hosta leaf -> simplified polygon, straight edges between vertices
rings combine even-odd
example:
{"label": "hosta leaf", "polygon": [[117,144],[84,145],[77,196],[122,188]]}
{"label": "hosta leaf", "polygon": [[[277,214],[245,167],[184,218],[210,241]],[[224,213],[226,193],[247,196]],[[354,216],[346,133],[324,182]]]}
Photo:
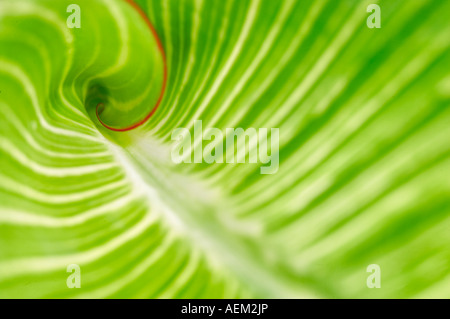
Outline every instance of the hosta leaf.
{"label": "hosta leaf", "polygon": [[[81,8],[81,28],[68,28],[67,0],[0,0],[0,297],[87,298],[121,297],[154,298],[336,297],[341,298],[450,297],[450,105],[450,26],[448,16],[450,1],[268,0],[89,0],[73,1]],[[279,170],[274,174],[260,174],[261,164],[174,163],[172,133],[177,127],[194,131],[195,120],[201,120],[204,128],[279,128]],[[377,3],[382,9],[381,29],[367,28],[368,4]],[[368,264],[380,265],[382,289],[369,289],[366,284]],[[69,289],[66,284],[68,265],[81,266],[81,289]],[[192,153],[202,152],[202,140],[194,137]],[[266,143],[261,139],[246,151]]]}

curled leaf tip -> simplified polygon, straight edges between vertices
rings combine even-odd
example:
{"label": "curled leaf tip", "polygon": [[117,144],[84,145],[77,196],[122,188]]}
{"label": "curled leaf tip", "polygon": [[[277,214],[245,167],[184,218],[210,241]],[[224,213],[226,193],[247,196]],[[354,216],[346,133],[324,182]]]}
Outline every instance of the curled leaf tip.
{"label": "curled leaf tip", "polygon": [[123,128],[114,127],[114,126],[106,124],[101,118],[100,116],[106,108],[105,104],[102,102],[97,104],[96,109],[96,116],[101,125],[107,129],[112,131],[121,132],[129,131],[134,129],[142,125],[148,121],[156,111],[161,103],[166,89],[167,77],[167,62],[164,48],[160,39],[154,27],[147,16],[137,4],[132,0],[123,0],[132,6],[138,13],[144,21],[148,27],[152,34],[157,46],[157,48],[161,56],[163,64],[162,79],[162,84],[159,96],[156,102],[153,107],[150,111],[143,119],[138,121],[135,123]]}

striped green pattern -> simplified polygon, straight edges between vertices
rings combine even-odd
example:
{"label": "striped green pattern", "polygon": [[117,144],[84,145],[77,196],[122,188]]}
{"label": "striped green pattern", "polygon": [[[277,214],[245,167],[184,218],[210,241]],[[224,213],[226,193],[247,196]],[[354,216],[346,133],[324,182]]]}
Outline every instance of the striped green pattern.
{"label": "striped green pattern", "polygon": [[[25,298],[293,298],[450,297],[450,45],[449,0],[136,0],[153,24],[163,44],[168,74],[164,99],[153,116],[142,127],[126,132],[115,132],[103,127],[95,115],[98,103],[105,104],[99,115],[106,124],[119,129],[138,123],[153,108],[163,87],[164,59],[147,24],[131,4],[123,0],[0,0],[0,298]],[[260,175],[260,164],[174,164],[170,158],[172,130],[181,126],[193,130],[194,120],[203,120],[203,128],[280,128],[280,168],[275,175]],[[382,29],[368,29],[366,6],[377,2],[382,10]],[[77,263],[81,268],[81,289],[68,289],[66,266]],[[66,26],[67,6],[73,2],[81,7],[81,29]],[[366,284],[368,264],[381,266],[381,289],[369,289]],[[201,150],[201,140],[193,140],[194,149]]]}

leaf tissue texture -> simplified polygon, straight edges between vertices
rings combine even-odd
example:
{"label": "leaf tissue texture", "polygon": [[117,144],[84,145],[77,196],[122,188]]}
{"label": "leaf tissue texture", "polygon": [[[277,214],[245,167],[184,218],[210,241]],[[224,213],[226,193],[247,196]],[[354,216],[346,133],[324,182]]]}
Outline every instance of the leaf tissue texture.
{"label": "leaf tissue texture", "polygon": [[[72,0],[79,8],[80,27],[71,27],[70,0],[0,0],[0,298],[450,298],[450,1],[409,0],[297,0]],[[202,152],[207,142],[194,137],[194,121],[201,120],[204,129],[279,128],[279,170],[274,174],[260,174],[261,163],[174,163],[171,156],[173,146],[172,131],[184,127],[193,135],[191,153]],[[380,265],[381,288],[367,288],[368,265]],[[378,4],[381,9],[381,28],[368,28],[369,4]],[[68,288],[69,264],[80,267],[81,288]],[[258,140],[249,143],[244,155],[265,142]]]}

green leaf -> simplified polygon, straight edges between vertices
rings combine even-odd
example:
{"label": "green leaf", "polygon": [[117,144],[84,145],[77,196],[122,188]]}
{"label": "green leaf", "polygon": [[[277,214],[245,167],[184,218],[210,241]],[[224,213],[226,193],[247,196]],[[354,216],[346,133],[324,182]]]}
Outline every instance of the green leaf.
{"label": "green leaf", "polygon": [[[350,0],[295,1],[291,0],[137,0],[136,5],[124,0],[79,0],[81,28],[68,28],[68,1],[42,0],[0,0],[0,298],[382,298],[450,298],[450,26],[448,16],[450,1]],[[202,120],[203,129],[215,127],[226,133],[226,128],[279,128],[279,170],[274,174],[260,174],[262,164],[174,163],[171,157],[174,142],[171,134],[177,128],[187,128],[193,137],[192,155],[201,152],[206,143],[194,135],[194,121]],[[368,5],[376,2],[381,8],[381,29],[367,27]],[[368,264],[381,266],[381,289],[367,288]],[[81,288],[67,288],[68,266],[76,263],[81,268]],[[245,150],[265,146],[263,139]],[[154,36],[147,17],[158,35]]]}

